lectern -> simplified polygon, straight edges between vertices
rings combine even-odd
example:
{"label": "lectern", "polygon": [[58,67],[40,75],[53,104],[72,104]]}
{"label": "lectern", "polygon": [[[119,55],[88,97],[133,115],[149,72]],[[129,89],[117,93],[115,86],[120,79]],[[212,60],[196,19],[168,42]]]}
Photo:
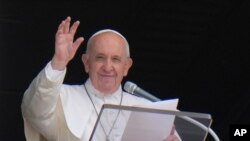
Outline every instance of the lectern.
{"label": "lectern", "polygon": [[171,131],[175,130],[175,134],[177,134],[181,140],[188,141],[204,141],[206,138],[210,128],[212,121],[211,115],[209,114],[189,112],[175,111],[156,109],[140,107],[136,107],[115,105],[104,104],[101,110],[97,120],[90,138],[90,141],[162,141],[170,135]]}

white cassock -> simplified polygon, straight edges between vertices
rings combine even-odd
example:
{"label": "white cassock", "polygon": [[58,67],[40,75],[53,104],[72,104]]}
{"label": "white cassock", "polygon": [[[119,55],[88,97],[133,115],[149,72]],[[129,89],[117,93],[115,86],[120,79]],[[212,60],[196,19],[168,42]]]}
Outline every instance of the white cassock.
{"label": "white cassock", "polygon": [[[63,81],[67,70],[61,71],[53,70],[49,62],[47,65],[32,82],[29,87],[25,92],[22,104],[22,113],[24,121],[25,135],[27,141],[88,141],[94,127],[97,118],[97,114],[90,99],[87,94],[84,85],[64,85]],[[86,87],[95,106],[98,114],[103,104],[114,104],[119,105],[123,94],[122,101],[122,105],[130,106],[135,105],[141,105],[150,102],[147,100],[134,96],[122,91],[121,87],[110,96],[105,96],[102,94],[92,86],[90,79],[88,79],[85,84]],[[121,129],[118,128],[115,124],[110,135],[112,141],[117,141],[122,137]],[[106,134],[103,132],[98,133],[96,141],[101,141],[97,138],[103,139],[110,132],[106,130]],[[103,123],[103,126],[111,126],[104,123],[114,122],[114,118],[106,118],[107,122]],[[126,120],[126,115],[120,114],[119,116],[124,116],[123,118],[119,118],[119,120]],[[107,117],[114,117],[114,113],[110,112]]]}

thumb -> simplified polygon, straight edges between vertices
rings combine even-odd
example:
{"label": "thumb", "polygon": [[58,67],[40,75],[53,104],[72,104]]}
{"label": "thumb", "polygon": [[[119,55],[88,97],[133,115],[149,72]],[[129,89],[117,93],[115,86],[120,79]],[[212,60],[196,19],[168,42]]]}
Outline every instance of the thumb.
{"label": "thumb", "polygon": [[175,127],[174,124],[171,130],[170,135],[174,135],[175,131]]}

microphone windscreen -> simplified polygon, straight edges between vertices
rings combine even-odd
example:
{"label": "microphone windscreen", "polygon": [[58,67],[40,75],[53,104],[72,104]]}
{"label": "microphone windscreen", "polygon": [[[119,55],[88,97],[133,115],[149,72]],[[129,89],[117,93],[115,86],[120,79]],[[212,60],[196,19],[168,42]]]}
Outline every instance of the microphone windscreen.
{"label": "microphone windscreen", "polygon": [[135,89],[137,86],[137,85],[129,81],[127,81],[124,86],[124,90],[128,92],[129,93],[133,94]]}

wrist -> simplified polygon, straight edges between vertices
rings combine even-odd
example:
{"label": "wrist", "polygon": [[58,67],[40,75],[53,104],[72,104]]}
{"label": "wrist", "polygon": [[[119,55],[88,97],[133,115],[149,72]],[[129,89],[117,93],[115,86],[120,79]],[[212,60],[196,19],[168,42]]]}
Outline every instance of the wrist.
{"label": "wrist", "polygon": [[54,70],[58,70],[61,71],[65,69],[67,65],[67,63],[68,62],[59,60],[54,56],[51,61],[51,65]]}

